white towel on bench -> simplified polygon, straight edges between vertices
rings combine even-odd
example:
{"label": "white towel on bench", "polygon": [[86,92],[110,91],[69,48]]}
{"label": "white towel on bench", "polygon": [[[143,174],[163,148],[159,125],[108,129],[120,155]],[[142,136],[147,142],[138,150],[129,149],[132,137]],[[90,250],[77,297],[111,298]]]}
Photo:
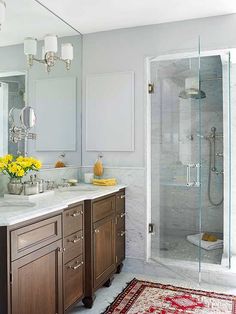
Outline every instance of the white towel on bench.
{"label": "white towel on bench", "polygon": [[223,248],[223,240],[218,240],[214,242],[207,241],[201,240],[201,241],[199,240],[203,238],[202,237],[204,233],[199,234],[189,235],[188,234],[187,239],[189,242],[206,250],[211,250]]}

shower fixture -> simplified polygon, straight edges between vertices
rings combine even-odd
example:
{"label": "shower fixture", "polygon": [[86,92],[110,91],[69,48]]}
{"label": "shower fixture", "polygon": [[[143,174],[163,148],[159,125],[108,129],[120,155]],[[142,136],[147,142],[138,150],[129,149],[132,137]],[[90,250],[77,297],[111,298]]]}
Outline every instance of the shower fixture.
{"label": "shower fixture", "polygon": [[188,75],[186,76],[189,76],[185,78],[185,89],[179,93],[179,98],[186,99],[201,99],[206,98],[206,93],[200,89],[199,71],[198,70],[196,74],[196,67],[194,70],[192,67],[192,61],[194,60],[189,59],[189,70],[187,71]]}
{"label": "shower fixture", "polygon": [[206,95],[204,91],[200,90],[199,85],[200,84],[198,78],[196,77],[190,77],[185,79],[185,89],[179,93],[179,98],[186,99],[201,99],[206,98]]}
{"label": "shower fixture", "polygon": [[[212,172],[216,174],[217,175],[222,175],[222,177],[224,173],[223,169],[222,171],[217,170],[216,165],[216,157],[223,157],[223,153],[216,153],[216,138],[219,137],[223,137],[223,135],[219,134],[216,133],[216,127],[212,127],[209,135],[202,137],[207,140],[208,140],[209,144],[209,160],[208,179],[208,198],[210,203],[214,206],[218,206],[222,204],[224,199],[222,190],[222,197],[219,202],[217,202],[213,201],[211,194],[211,186]],[[221,154],[222,156],[218,155]],[[213,166],[212,164],[213,161]],[[223,190],[223,185],[222,188]]]}

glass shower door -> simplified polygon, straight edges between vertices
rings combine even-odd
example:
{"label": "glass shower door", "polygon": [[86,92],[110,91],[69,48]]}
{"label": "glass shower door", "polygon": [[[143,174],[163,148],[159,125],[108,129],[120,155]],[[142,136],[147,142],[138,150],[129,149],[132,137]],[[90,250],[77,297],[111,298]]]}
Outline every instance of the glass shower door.
{"label": "glass shower door", "polygon": [[201,235],[201,112],[201,102],[205,95],[200,86],[200,56],[198,52],[188,57],[179,55],[175,58],[159,58],[152,60],[150,70],[151,80],[155,86],[151,96],[151,194],[152,222],[154,226],[154,231],[152,235],[152,258],[170,268],[178,274],[184,262],[188,268],[189,274],[185,270],[185,274],[198,279],[200,268],[200,256],[201,252],[199,246]]}

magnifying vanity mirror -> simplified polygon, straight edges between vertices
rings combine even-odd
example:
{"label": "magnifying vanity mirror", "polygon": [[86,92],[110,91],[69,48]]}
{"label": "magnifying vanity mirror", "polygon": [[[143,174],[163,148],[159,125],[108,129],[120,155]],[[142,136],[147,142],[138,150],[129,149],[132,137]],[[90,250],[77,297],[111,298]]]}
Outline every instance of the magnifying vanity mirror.
{"label": "magnifying vanity mirror", "polygon": [[[41,160],[43,164],[52,165],[61,153],[65,152],[69,163],[73,164],[80,154],[81,146],[81,126],[80,122],[81,110],[81,86],[82,38],[79,32],[65,23],[51,12],[34,0],[12,0],[6,2],[6,18],[0,32],[0,156],[8,154],[19,155],[32,155]],[[40,26],[36,21],[40,20]]]}
{"label": "magnifying vanity mirror", "polygon": [[21,111],[20,116],[20,120],[23,127],[24,128],[27,130],[28,130],[35,126],[36,118],[35,112],[33,108],[29,106],[25,106]]}

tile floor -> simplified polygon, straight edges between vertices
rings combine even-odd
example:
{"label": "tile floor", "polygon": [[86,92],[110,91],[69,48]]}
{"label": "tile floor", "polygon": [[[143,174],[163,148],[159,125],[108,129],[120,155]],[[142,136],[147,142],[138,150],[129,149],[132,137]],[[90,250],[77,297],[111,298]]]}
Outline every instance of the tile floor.
{"label": "tile floor", "polygon": [[[194,245],[187,241],[186,237],[182,236],[183,237],[170,236],[166,235],[161,238],[161,245],[160,250],[153,248],[152,258],[156,257],[161,258],[167,258],[176,260],[191,261],[199,261],[199,247]],[[223,249],[219,249],[208,251],[201,248],[201,261],[204,263],[221,264],[221,260],[223,251]]]}
{"label": "tile floor", "polygon": [[176,279],[176,280],[161,278],[150,276],[146,276],[138,274],[134,274],[123,272],[120,274],[115,276],[114,280],[111,287],[107,288],[103,287],[96,292],[96,299],[94,305],[92,309],[85,309],[80,302],[69,314],[98,314],[102,313],[106,308],[123,289],[126,285],[127,282],[131,281],[134,277],[138,279],[145,280],[153,281],[162,283],[171,284],[188,288],[192,288],[204,290],[213,291],[221,293],[234,294],[236,295],[236,288],[231,288],[223,286],[219,286],[203,284],[199,286],[198,284]]}

